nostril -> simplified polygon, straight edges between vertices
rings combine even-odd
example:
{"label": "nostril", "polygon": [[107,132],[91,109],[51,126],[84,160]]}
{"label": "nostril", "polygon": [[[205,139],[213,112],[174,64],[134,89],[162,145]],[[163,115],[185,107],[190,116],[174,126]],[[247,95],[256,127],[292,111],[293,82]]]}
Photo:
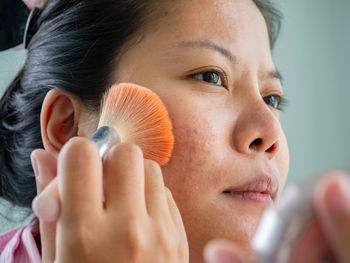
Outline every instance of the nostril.
{"label": "nostril", "polygon": [[257,149],[262,143],[262,139],[260,138],[255,139],[252,143],[251,141],[251,144],[249,146],[250,149]]}
{"label": "nostril", "polygon": [[270,146],[266,151],[268,153],[273,153],[277,151],[278,149],[278,142],[276,142]]}

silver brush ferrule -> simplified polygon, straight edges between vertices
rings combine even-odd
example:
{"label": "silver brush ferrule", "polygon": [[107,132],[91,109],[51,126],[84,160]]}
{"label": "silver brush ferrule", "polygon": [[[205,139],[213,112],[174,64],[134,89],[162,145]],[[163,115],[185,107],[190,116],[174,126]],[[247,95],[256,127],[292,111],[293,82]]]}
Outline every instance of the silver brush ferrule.
{"label": "silver brush ferrule", "polygon": [[91,140],[92,140],[98,145],[99,153],[101,157],[104,155],[105,151],[113,145],[121,143],[121,138],[117,131],[113,128],[108,126],[102,126],[91,136]]}

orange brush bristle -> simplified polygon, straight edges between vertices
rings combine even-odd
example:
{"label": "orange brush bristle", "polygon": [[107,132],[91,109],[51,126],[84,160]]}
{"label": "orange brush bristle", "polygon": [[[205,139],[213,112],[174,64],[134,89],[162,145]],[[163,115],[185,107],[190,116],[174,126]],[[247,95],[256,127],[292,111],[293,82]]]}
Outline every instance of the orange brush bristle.
{"label": "orange brush bristle", "polygon": [[145,158],[153,160],[162,166],[169,160],[173,146],[174,140],[172,132],[172,126],[166,109],[159,97],[149,89],[134,84],[126,83],[122,83],[111,87],[104,99],[102,110],[100,118],[99,127],[106,126],[113,127],[119,133],[122,142],[128,142],[136,144],[142,149]]}

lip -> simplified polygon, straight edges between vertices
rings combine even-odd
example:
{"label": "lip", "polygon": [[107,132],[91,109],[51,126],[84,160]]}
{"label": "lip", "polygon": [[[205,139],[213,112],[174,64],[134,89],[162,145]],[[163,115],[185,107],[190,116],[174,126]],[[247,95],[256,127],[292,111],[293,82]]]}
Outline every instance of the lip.
{"label": "lip", "polygon": [[276,176],[261,175],[256,177],[252,180],[239,186],[227,188],[222,193],[231,197],[235,198],[239,200],[254,202],[267,204],[271,205],[275,199],[278,191],[279,186],[278,181]]}

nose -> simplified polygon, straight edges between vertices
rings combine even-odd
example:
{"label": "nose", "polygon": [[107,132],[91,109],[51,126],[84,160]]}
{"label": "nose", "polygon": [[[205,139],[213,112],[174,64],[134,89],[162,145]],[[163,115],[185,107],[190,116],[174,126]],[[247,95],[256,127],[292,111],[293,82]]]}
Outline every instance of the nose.
{"label": "nose", "polygon": [[254,105],[243,110],[237,119],[233,133],[233,143],[236,150],[244,154],[252,154],[263,153],[267,155],[270,160],[275,156],[279,149],[279,141],[282,131],[280,122],[277,116],[263,101],[259,101]]}

